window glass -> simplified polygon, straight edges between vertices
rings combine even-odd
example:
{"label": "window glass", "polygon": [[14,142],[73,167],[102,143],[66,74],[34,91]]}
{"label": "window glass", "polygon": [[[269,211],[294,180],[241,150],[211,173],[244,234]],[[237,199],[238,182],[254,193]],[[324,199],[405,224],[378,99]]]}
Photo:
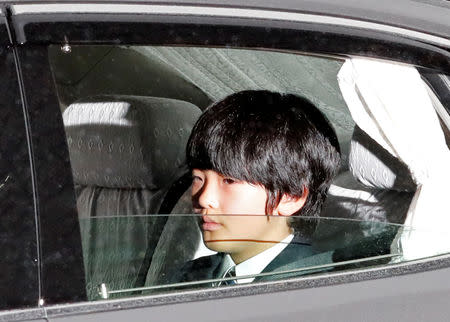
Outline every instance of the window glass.
{"label": "window glass", "polygon": [[[416,231],[401,225],[384,222],[351,220],[336,218],[295,218],[298,226],[311,225],[311,221],[318,225],[316,232],[310,236],[295,232],[285,240],[279,243],[269,240],[248,240],[254,232],[228,236],[206,243],[210,249],[204,245],[200,228],[204,223],[201,216],[184,214],[163,215],[99,217],[80,220],[83,237],[85,264],[87,268],[88,293],[91,300],[164,293],[169,291],[231,286],[268,281],[273,281],[359,268],[366,268],[404,262],[401,251],[391,246],[410,233],[420,233],[422,238],[438,238],[444,243],[446,235],[433,231]],[[152,255],[140,250],[145,243],[135,236],[144,236],[143,231],[155,221],[154,217],[168,219],[163,234]],[[216,250],[225,251],[234,247],[244,247],[251,248],[256,247],[270,249],[244,262],[235,263],[230,256]],[[240,223],[266,221],[266,216],[223,216],[211,216],[213,221],[224,225],[229,224],[230,218]],[[152,256],[152,263],[142,276],[137,275],[140,265],[147,260],[148,256]],[[438,255],[446,252],[429,249],[430,253]],[[227,275],[227,270],[233,267],[235,275]],[[281,219],[271,216],[273,222]],[[418,256],[407,260],[413,260],[423,258]],[[137,283],[136,275],[141,279]],[[121,248],[120,254],[117,245]]]}
{"label": "window glass", "polygon": [[[216,48],[135,46],[71,46],[70,50],[63,50],[58,46],[49,46],[49,56],[67,136],[76,193],[88,294],[89,299],[112,298],[202,287],[214,287],[291,278],[340,270],[391,264],[447,252],[442,248],[404,258],[398,241],[413,230],[403,225],[417,187],[409,169],[354,123],[341,92],[337,76],[345,61],[338,57],[321,57],[271,51]],[[190,191],[191,183],[200,180],[206,185],[206,179],[190,171],[185,160],[187,142],[194,125],[210,104],[241,90],[262,90],[295,94],[306,98],[328,118],[337,136],[341,153],[341,161],[321,211],[320,218],[267,216],[247,211],[245,217],[238,211],[222,208],[221,212],[206,217],[195,214],[196,192]],[[266,223],[290,228],[283,238],[271,238],[270,233],[261,228]],[[249,204],[257,199],[235,194],[238,205]],[[234,227],[229,234],[210,236],[205,231],[227,231],[229,225]],[[222,184],[235,185],[235,178],[224,177]],[[414,234],[433,234],[438,241],[440,234],[429,231],[418,232]],[[237,152],[231,147],[229,153],[231,160]],[[260,185],[250,182],[251,189],[257,189]],[[264,203],[268,202],[269,195],[263,193]]]}

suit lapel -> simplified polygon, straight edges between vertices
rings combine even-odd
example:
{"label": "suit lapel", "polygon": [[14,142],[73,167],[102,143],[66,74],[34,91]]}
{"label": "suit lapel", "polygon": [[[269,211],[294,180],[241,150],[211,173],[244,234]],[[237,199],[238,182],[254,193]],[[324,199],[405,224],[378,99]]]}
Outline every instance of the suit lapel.
{"label": "suit lapel", "polygon": [[[331,256],[332,252],[318,254],[312,247],[309,240],[299,235],[296,235],[289,245],[268,264],[261,273],[273,273],[294,270],[299,268],[318,265],[332,262]],[[287,274],[281,274],[261,276],[256,277],[254,281],[270,281],[303,275],[311,273],[311,271],[305,271],[303,272],[298,272]]]}
{"label": "suit lapel", "polygon": [[312,246],[307,244],[301,243],[295,243],[294,240],[281,252],[264,268],[263,273],[269,272],[273,272],[275,270],[279,267],[284,266],[290,263],[298,261],[300,259],[314,255],[315,253],[312,248]]}
{"label": "suit lapel", "polygon": [[197,259],[190,262],[182,269],[181,276],[183,276],[177,280],[182,282],[199,281],[206,280],[216,278],[219,273],[222,260],[224,253],[219,253],[214,255],[202,257]]}

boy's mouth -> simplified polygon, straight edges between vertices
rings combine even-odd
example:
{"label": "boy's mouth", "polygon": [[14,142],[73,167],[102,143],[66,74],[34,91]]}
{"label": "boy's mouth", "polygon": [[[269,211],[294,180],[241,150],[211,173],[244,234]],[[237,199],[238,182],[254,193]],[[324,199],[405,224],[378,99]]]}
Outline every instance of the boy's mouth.
{"label": "boy's mouth", "polygon": [[203,215],[202,218],[203,221],[202,226],[202,230],[207,231],[215,231],[221,228],[222,226],[222,225],[212,220],[212,219],[205,215]]}

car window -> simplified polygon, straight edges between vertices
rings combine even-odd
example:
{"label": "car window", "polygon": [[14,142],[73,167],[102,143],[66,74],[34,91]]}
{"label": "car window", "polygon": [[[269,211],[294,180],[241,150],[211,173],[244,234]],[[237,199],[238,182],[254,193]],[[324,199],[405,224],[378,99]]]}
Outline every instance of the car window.
{"label": "car window", "polygon": [[[48,53],[65,128],[75,187],[88,298],[92,300],[201,288],[209,288],[286,279],[350,269],[364,268],[423,258],[426,253],[403,259],[401,248],[395,246],[400,239],[416,229],[403,225],[417,187],[408,168],[384,149],[366,132],[355,124],[342,95],[338,82],[338,74],[344,63],[343,57],[323,57],[263,50],[154,46],[72,46],[67,47],[49,46]],[[250,233],[204,245],[200,227],[205,223],[213,225],[230,219],[226,216],[219,216],[211,222],[193,212],[190,188],[192,177],[185,160],[186,143],[196,121],[209,105],[233,93],[250,89],[265,89],[304,96],[317,106],[328,118],[337,134],[341,151],[341,165],[328,193],[320,218],[297,218],[300,226],[314,226],[306,235],[294,234],[276,245],[275,257],[285,253],[288,259],[274,265],[252,262],[246,266],[262,268],[254,270],[238,263],[232,272],[227,265],[230,260],[217,244],[227,243],[272,245],[273,241],[262,238],[250,241]],[[392,180],[402,188],[387,189],[383,182],[393,173]],[[436,255],[447,251],[430,249],[428,255]],[[432,233],[438,241],[440,234],[425,231],[423,236]],[[267,220],[267,217],[256,216],[252,219]],[[380,173],[372,173],[374,163]],[[384,178],[380,185],[377,177]]]}
{"label": "car window", "polygon": [[[146,271],[145,281],[139,286],[133,277],[132,261],[144,261],[147,254],[127,251],[118,255],[114,245],[119,243],[126,249],[134,242],[129,237],[131,229],[133,233],[141,233],[136,227],[150,221],[137,216],[95,218],[79,222],[86,242],[94,237],[95,229],[101,229],[104,234],[101,238],[96,237],[96,244],[90,242],[91,248],[84,251],[89,278],[93,283],[88,286],[90,300],[109,299],[132,296],[156,294],[185,290],[212,288],[280,280],[363,268],[367,268],[403,262],[401,253],[391,247],[392,242],[413,231],[407,227],[392,223],[331,218],[321,218],[318,222],[318,230],[309,238],[296,235],[289,241],[284,241],[274,246],[274,242],[261,240],[249,242],[262,244],[273,249],[282,248],[280,255],[270,265],[255,271],[245,263],[236,265],[234,275],[227,275],[227,269],[234,263],[223,253],[212,252],[206,248],[199,251],[199,246],[203,247],[200,232],[201,217],[187,214],[171,214],[168,218],[167,232],[171,229],[170,239],[175,239],[177,243],[170,243],[169,239],[162,237],[154,253],[151,269]],[[299,224],[309,224],[317,218],[298,218]],[[226,244],[236,243],[235,239],[215,241],[221,247]],[[436,233],[423,231],[424,238],[436,237]],[[175,234],[174,223],[182,223],[183,231],[178,227],[179,234]],[[226,215],[213,217],[218,222],[226,222]],[[240,244],[249,243],[244,235]],[[154,274],[155,267],[166,267]],[[441,240],[445,241],[445,235],[440,235]],[[218,246],[210,243],[209,247],[214,248]],[[257,259],[252,264],[258,266]],[[263,216],[257,219],[267,219]],[[421,259],[419,257],[407,260]],[[118,234],[119,229],[123,234]]]}

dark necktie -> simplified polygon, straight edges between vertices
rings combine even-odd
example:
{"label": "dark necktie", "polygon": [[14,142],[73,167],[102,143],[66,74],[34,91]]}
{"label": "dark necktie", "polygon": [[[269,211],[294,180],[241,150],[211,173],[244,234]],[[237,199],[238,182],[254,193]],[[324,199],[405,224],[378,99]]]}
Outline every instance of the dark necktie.
{"label": "dark necktie", "polygon": [[[236,277],[235,266],[230,267],[227,271],[223,276],[223,278],[234,278]],[[226,285],[234,285],[237,283],[235,279],[232,279],[228,280],[220,281],[219,286]]]}

